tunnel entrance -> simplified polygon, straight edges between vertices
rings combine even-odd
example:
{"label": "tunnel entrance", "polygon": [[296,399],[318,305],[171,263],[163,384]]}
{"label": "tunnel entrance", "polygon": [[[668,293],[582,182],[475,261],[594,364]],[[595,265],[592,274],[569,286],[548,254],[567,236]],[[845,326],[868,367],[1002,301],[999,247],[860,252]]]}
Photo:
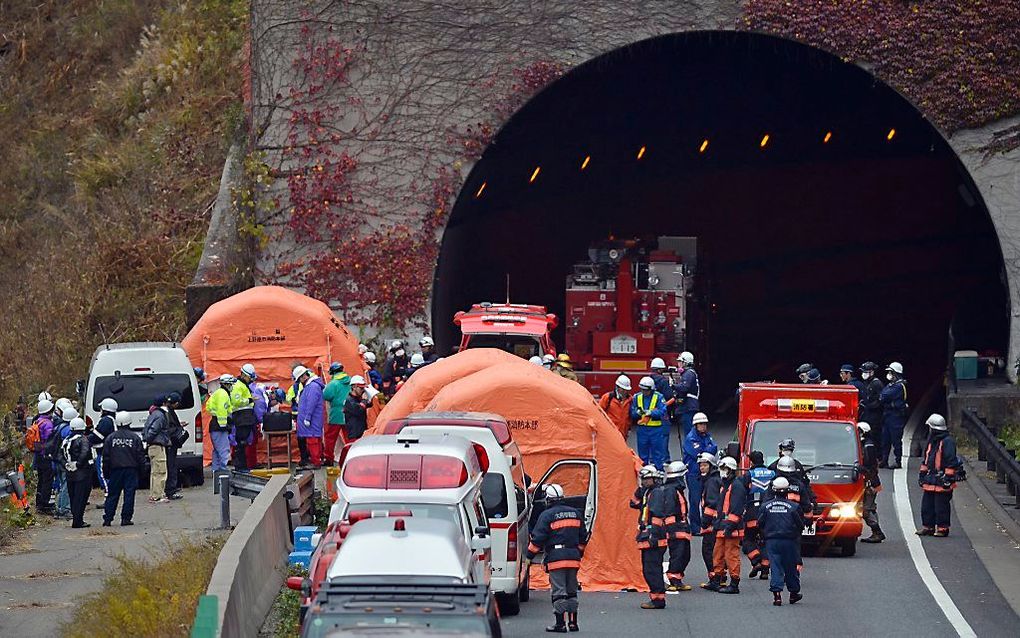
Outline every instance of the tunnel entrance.
{"label": "tunnel entrance", "polygon": [[792,379],[795,366],[809,360],[835,381],[840,363],[902,361],[917,393],[944,374],[949,348],[1007,352],[1009,307],[999,242],[985,206],[962,164],[937,130],[908,101],[863,69],[819,50],[772,36],[732,32],[694,32],[654,38],[611,52],[573,70],[531,100],[504,126],[472,171],[456,203],[444,235],[433,294],[433,330],[441,349],[449,350],[460,338],[450,318],[476,301],[504,299],[507,273],[513,302],[541,304],[563,317],[565,278],[574,263],[585,260],[589,244],[607,237],[697,236],[700,260],[694,300],[706,309],[697,355],[709,406],[731,396],[738,380]]}

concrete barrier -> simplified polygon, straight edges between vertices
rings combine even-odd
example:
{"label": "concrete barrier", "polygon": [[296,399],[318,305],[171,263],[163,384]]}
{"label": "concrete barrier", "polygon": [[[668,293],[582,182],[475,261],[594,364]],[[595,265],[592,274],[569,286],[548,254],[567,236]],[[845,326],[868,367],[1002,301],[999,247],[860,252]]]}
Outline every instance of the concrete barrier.
{"label": "concrete barrier", "polygon": [[288,506],[284,495],[287,490],[289,475],[273,476],[249,508],[222,549],[212,575],[207,594],[218,598],[218,636],[225,638],[256,636],[284,582],[291,543]]}

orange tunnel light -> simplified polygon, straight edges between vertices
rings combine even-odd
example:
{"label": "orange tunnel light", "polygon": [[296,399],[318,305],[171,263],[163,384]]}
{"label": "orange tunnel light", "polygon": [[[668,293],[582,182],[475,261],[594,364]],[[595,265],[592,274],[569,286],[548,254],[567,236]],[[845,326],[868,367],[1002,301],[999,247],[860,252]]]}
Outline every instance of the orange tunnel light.
{"label": "orange tunnel light", "polygon": [[584,159],[580,167],[582,171],[586,169],[590,162],[590,155],[584,157]]}
{"label": "orange tunnel light", "polygon": [[699,153],[704,153],[706,150],[709,144],[709,140],[708,139],[704,139],[699,148]]}
{"label": "orange tunnel light", "polygon": [[894,137],[896,134],[896,130],[895,128],[891,128],[888,133],[887,136],[887,141],[891,141]]}
{"label": "orange tunnel light", "polygon": [[479,198],[485,190],[487,185],[487,182],[483,182],[477,191],[475,197]]}
{"label": "orange tunnel light", "polygon": [[538,176],[540,172],[540,166],[536,166],[529,180],[529,183],[534,183]]}
{"label": "orange tunnel light", "polygon": [[637,154],[637,158],[638,160],[642,159],[646,151],[646,146],[641,146]]}
{"label": "orange tunnel light", "polygon": [[770,137],[769,134],[765,134],[762,138],[760,142],[760,148],[764,149],[767,145]]}
{"label": "orange tunnel light", "polygon": [[832,131],[827,131],[823,139],[823,143],[827,143],[831,140],[832,136]]}

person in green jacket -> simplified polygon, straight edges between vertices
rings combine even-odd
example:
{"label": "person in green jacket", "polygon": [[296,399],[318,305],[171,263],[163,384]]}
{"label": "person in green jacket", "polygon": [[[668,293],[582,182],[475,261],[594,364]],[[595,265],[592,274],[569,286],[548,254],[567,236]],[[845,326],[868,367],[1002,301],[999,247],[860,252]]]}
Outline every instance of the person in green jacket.
{"label": "person in green jacket", "polygon": [[[341,433],[345,426],[344,403],[350,391],[351,379],[349,375],[345,373],[343,363],[333,362],[329,368],[331,379],[323,391],[323,399],[329,403],[328,421],[324,433],[325,445],[326,465],[331,467],[337,457],[336,446]],[[346,432],[343,440],[346,442]]]}

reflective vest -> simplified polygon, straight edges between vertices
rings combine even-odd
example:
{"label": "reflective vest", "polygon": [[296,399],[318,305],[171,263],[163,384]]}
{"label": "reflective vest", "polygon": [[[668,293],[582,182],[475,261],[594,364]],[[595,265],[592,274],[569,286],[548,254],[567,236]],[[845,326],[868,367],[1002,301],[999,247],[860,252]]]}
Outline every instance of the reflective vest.
{"label": "reflective vest", "polygon": [[216,418],[221,428],[226,428],[227,419],[232,410],[231,399],[225,388],[220,387],[211,394],[207,402],[206,407],[210,415]]}
{"label": "reflective vest", "polygon": [[234,385],[230,393],[230,407],[232,412],[240,409],[252,407],[254,403],[251,392],[246,384],[239,380]]}
{"label": "reflective vest", "polygon": [[[642,392],[635,397],[638,408],[650,412],[656,409],[659,395],[653,392],[650,404],[647,408],[644,406],[645,396]],[[649,419],[649,421],[642,425],[651,426],[662,426],[662,420]]]}

